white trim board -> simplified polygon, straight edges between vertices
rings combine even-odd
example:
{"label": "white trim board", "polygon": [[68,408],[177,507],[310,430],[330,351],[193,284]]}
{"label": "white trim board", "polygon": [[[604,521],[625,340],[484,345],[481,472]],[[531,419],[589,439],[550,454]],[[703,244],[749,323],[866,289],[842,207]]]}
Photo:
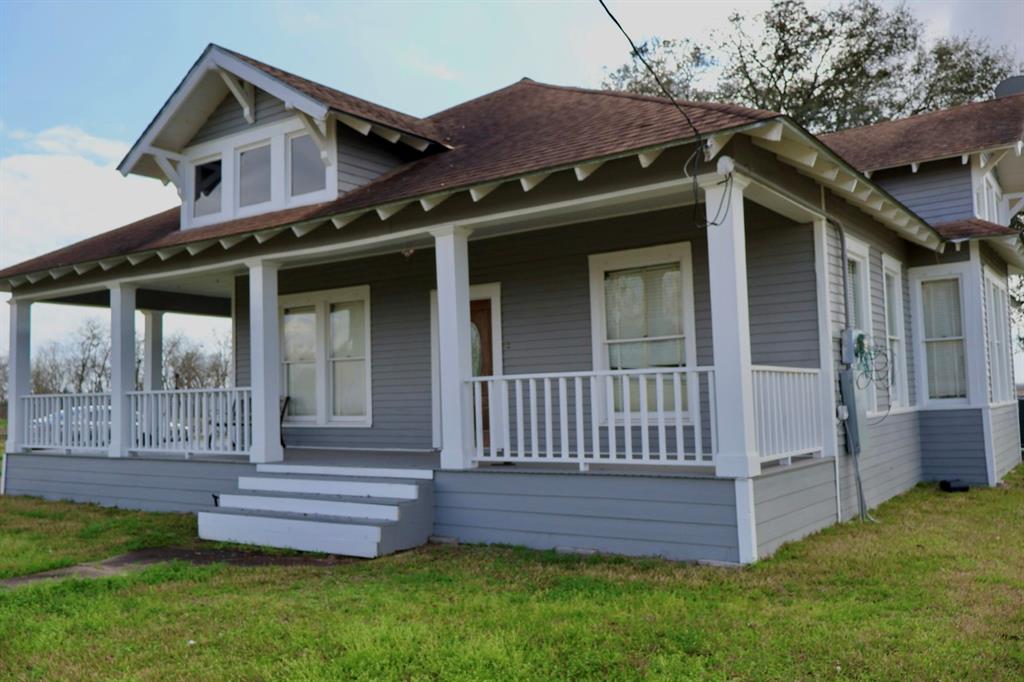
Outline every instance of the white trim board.
{"label": "white trim board", "polygon": [[[439,450],[442,446],[441,413],[439,363],[437,288],[430,291],[430,341],[431,375],[432,435],[432,447]],[[492,346],[492,370],[495,375],[504,374],[501,304],[501,282],[492,282],[470,286],[470,301],[481,300],[489,300],[491,304]]]}

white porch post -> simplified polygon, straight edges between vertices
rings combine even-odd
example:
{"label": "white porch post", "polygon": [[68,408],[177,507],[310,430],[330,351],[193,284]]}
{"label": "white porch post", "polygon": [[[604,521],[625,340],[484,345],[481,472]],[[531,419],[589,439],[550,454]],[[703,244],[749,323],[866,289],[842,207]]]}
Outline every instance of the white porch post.
{"label": "white porch post", "polygon": [[731,183],[712,181],[704,187],[708,221],[717,219],[718,224],[707,227],[717,416],[719,421],[716,474],[720,476],[747,477],[761,473],[756,450],[745,241],[743,190],[748,183],[744,178],[733,175]]}
{"label": "white porch post", "polygon": [[280,400],[282,393],[282,385],[280,357],[280,338],[278,304],[278,264],[260,260],[249,261],[250,351],[251,361],[250,382],[252,393],[252,422],[253,428],[250,461],[256,463],[278,462],[283,460],[283,448],[281,444],[280,413]]}
{"label": "white porch post", "polygon": [[[716,475],[735,479],[739,560],[742,564],[757,561],[757,542],[752,478],[760,473],[760,461],[756,450],[745,238],[743,191],[750,181],[733,173],[728,183],[724,174],[703,182],[707,220],[719,223],[707,227],[715,384],[716,411],[718,418],[718,451],[715,456]],[[732,172],[731,161],[723,157],[719,162],[719,172]]]}
{"label": "white porch post", "polygon": [[143,373],[143,389],[147,391],[154,391],[163,389],[162,376],[163,346],[163,312],[147,310],[143,312],[145,321],[144,340]]}
{"label": "white porch post", "polygon": [[463,469],[471,466],[470,457],[473,447],[473,407],[470,387],[467,382],[472,372],[470,321],[470,295],[468,265],[468,241],[469,229],[446,227],[434,231],[436,264],[440,395],[441,405],[441,429],[442,437],[441,466],[445,469]]}
{"label": "white porch post", "polygon": [[110,286],[111,352],[111,434],[109,448],[109,457],[126,457],[130,441],[132,418],[128,393],[135,389],[135,313],[136,291],[132,285],[117,284]]}
{"label": "white porch post", "polygon": [[31,393],[31,366],[30,362],[31,320],[31,302],[13,299],[9,301],[10,307],[10,325],[7,406],[8,404],[6,452],[11,453],[20,451],[25,441],[25,419],[21,397]]}

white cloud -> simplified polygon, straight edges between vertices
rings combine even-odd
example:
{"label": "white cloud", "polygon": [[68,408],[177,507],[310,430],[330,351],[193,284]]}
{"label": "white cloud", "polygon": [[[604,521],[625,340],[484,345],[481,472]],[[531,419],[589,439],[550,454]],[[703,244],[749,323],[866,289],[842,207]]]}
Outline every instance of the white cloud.
{"label": "white cloud", "polygon": [[[129,223],[173,206],[179,201],[173,187],[160,185],[159,181],[136,177],[122,177],[113,165],[127,152],[128,145],[122,141],[97,137],[72,126],[59,126],[40,132],[6,131],[6,136],[15,141],[24,152],[0,158],[0,267],[5,267],[68,245],[74,242]],[[88,317],[106,318],[104,310],[50,305],[33,306],[33,347],[66,336]],[[222,324],[210,324],[210,319],[176,316],[176,322],[168,327],[168,332],[180,329],[200,339],[208,339],[214,326],[223,333]],[[0,301],[0,354],[6,354],[8,345],[8,310],[6,293]]]}

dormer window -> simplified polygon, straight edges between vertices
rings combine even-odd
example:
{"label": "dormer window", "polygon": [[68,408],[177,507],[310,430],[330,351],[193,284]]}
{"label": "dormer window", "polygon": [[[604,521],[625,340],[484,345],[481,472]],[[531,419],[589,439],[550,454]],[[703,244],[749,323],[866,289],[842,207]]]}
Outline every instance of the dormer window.
{"label": "dormer window", "polygon": [[326,134],[321,133],[322,140],[315,139],[300,119],[289,118],[250,127],[241,132],[200,142],[184,149],[182,155],[186,167],[185,180],[190,185],[183,194],[189,198],[182,215],[182,228],[187,229],[335,199],[338,193],[337,144],[335,129],[329,125]]}
{"label": "dormer window", "polygon": [[239,192],[239,198],[238,202],[240,207],[252,206],[270,202],[272,198],[271,148],[269,144],[261,145],[239,151],[238,158],[239,178],[238,182]]}
{"label": "dormer window", "polygon": [[318,148],[309,134],[294,135],[289,139],[290,187],[291,196],[295,197],[323,190],[327,184]]}
{"label": "dormer window", "polygon": [[195,165],[193,215],[197,217],[217,214],[221,212],[222,163],[220,158]]}

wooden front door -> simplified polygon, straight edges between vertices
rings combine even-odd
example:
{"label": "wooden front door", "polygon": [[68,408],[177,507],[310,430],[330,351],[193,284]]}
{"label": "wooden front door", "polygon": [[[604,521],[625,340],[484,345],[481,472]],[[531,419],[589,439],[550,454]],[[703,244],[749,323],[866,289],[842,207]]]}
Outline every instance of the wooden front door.
{"label": "wooden front door", "polygon": [[[493,372],[493,348],[491,299],[486,299],[471,301],[471,330],[472,372],[474,376],[491,376]],[[490,440],[489,398],[486,386],[483,386],[481,395],[484,442],[485,447],[489,446]]]}

